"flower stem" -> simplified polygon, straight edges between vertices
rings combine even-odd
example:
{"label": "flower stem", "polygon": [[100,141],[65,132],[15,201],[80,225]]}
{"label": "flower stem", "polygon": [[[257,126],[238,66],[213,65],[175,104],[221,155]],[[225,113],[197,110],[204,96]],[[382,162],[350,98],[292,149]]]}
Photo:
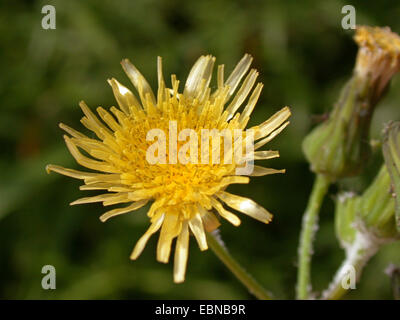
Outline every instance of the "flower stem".
{"label": "flower stem", "polygon": [[209,246],[216,255],[235,276],[249,291],[252,294],[256,297],[261,300],[271,300],[272,298],[271,294],[264,288],[242,267],[230,254],[227,250],[224,244],[220,238],[219,234],[214,232],[207,234],[207,241]]}
{"label": "flower stem", "polygon": [[317,174],[309,200],[303,217],[299,248],[298,272],[297,277],[297,299],[308,299],[309,295],[309,291],[311,286],[310,281],[310,267],[314,236],[318,225],[318,217],[321,205],[330,185],[329,179],[325,176],[321,174]]}

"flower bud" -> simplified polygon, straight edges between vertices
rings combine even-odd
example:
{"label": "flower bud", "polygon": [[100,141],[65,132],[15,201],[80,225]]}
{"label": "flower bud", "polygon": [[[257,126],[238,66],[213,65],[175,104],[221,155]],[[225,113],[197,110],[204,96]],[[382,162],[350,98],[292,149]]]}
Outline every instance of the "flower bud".
{"label": "flower bud", "polygon": [[397,230],[400,234],[400,122],[392,122],[387,125],[384,132],[383,153],[387,170],[390,176],[391,182],[392,191],[395,198],[395,222]]}
{"label": "flower bud", "polygon": [[391,187],[391,181],[386,167],[384,164],[372,183],[363,194],[356,209],[356,213],[367,230],[376,237],[383,240],[388,240],[398,236],[395,224],[395,201]]}
{"label": "flower bud", "polygon": [[335,212],[335,229],[336,235],[339,240],[342,247],[347,248],[354,240],[356,234],[356,230],[354,227],[355,216],[357,203],[360,198],[361,197],[357,197],[355,193],[351,192],[344,192],[337,197]]}
{"label": "flower bud", "polygon": [[385,165],[382,165],[381,169],[369,187],[364,192],[360,197],[352,193],[345,193],[339,196],[336,204],[335,219],[335,224],[336,234],[342,246],[347,249],[351,247],[357,235],[362,235],[363,238],[378,246],[383,243],[391,241],[400,235],[397,231],[395,225],[395,201],[391,189],[391,180]]}
{"label": "flower bud", "polygon": [[366,163],[371,153],[371,147],[369,143],[369,128],[374,109],[377,103],[382,96],[391,78],[400,68],[400,37],[396,34],[391,32],[389,28],[383,28],[359,27],[354,38],[359,47],[356,63],[352,77],[345,85],[337,102],[327,120],[312,130],[303,143],[303,150],[307,159],[310,163],[312,171],[329,176],[332,181],[342,178],[359,174]]}

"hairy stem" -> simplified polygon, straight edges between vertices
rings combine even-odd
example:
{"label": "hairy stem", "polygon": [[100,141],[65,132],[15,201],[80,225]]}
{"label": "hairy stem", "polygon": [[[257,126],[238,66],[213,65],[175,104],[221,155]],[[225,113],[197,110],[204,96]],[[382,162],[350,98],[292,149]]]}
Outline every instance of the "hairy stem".
{"label": "hairy stem", "polygon": [[264,288],[242,267],[230,254],[227,250],[224,244],[220,238],[219,234],[214,231],[214,232],[207,234],[207,241],[209,246],[216,255],[234,275],[249,291],[252,294],[256,297],[261,300],[268,300],[272,299],[271,294]]}
{"label": "hairy stem", "polygon": [[309,299],[309,292],[311,288],[310,277],[310,273],[311,267],[310,267],[313,248],[313,241],[318,225],[318,219],[319,213],[324,197],[328,190],[330,183],[329,179],[323,175],[317,174],[309,200],[303,217],[299,248],[298,268],[297,281],[297,299]]}

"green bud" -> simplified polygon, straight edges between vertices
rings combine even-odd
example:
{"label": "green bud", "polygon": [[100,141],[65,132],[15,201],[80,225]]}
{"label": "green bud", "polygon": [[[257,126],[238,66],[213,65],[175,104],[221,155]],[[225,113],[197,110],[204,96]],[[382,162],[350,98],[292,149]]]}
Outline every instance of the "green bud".
{"label": "green bud", "polygon": [[371,233],[376,237],[382,239],[391,239],[397,237],[398,235],[395,224],[395,200],[393,196],[391,185],[391,180],[387,169],[385,165],[383,165],[372,183],[363,194],[356,209],[356,213],[370,233]]}
{"label": "green bud", "polygon": [[376,105],[385,92],[388,84],[393,75],[400,70],[400,37],[386,28],[359,27],[355,36],[355,40],[359,46],[356,63],[352,77],[344,86],[339,99],[327,120],[312,130],[303,143],[303,150],[307,159],[311,165],[311,170],[317,173],[324,174],[334,181],[340,178],[347,177],[359,174],[364,167],[371,154],[371,147],[369,141],[369,130],[372,116]]}
{"label": "green bud", "polygon": [[386,126],[384,133],[384,140],[382,148],[386,166],[391,179],[392,187],[394,192],[395,198],[395,221],[397,230],[400,234],[400,122],[391,122]]}
{"label": "green bud", "polygon": [[371,148],[368,140],[370,123],[375,104],[372,103],[368,86],[368,81],[355,75],[350,80],[343,89],[339,100],[335,106],[328,120],[316,127],[310,133],[305,139],[303,143],[303,150],[307,159],[311,165],[311,170],[315,172],[327,175],[334,181],[340,178],[355,175],[359,173],[368,159],[371,153]]}
{"label": "green bud", "polygon": [[352,244],[358,234],[362,234],[372,242],[378,245],[392,240],[400,236],[396,228],[395,221],[395,200],[391,191],[391,180],[386,165],[382,165],[381,169],[369,187],[364,192],[361,196],[357,196],[353,193],[344,193],[339,196],[336,203],[335,220],[335,229],[337,237],[344,248],[348,248]]}
{"label": "green bud", "polygon": [[340,242],[342,247],[346,248],[353,243],[356,233],[355,225],[354,224],[356,212],[356,207],[360,197],[357,197],[354,193],[350,192],[344,192],[338,196],[336,203],[335,212],[335,227],[336,235]]}

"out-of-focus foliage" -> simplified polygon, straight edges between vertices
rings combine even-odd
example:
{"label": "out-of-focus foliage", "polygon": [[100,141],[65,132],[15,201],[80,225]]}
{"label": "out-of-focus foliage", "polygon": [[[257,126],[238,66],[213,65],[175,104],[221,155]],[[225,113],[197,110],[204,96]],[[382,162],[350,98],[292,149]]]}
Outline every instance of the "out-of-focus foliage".
{"label": "out-of-focus foliage", "polygon": [[[145,213],[147,209],[113,219],[103,225],[97,218],[105,209],[96,204],[70,207],[68,203],[83,195],[78,189],[79,182],[55,174],[47,175],[44,168],[48,162],[78,168],[64,145],[62,133],[57,125],[60,121],[80,129],[78,101],[85,100],[90,107],[115,105],[112,92],[105,80],[113,76],[125,84],[130,84],[118,62],[123,58],[129,58],[155,87],[157,54],[164,58],[164,74],[176,73],[179,79],[184,79],[196,57],[209,52],[217,57],[217,63],[225,63],[227,73],[245,52],[252,54],[265,86],[251,122],[255,125],[285,105],[291,105],[293,113],[290,126],[270,146],[279,146],[281,158],[268,162],[278,168],[287,168],[287,174],[255,178],[248,186],[234,187],[236,193],[252,198],[275,214],[273,222],[267,226],[244,216],[242,226],[237,229],[225,222],[221,228],[222,236],[233,255],[279,298],[293,298],[296,269],[295,265],[301,216],[305,206],[313,177],[301,151],[302,139],[319,118],[314,116],[328,111],[336,99],[340,88],[349,77],[354,63],[356,46],[351,39],[353,32],[341,29],[341,9],[347,2],[338,0],[318,1],[240,1],[221,0],[189,1],[166,0],[10,1],[0,3],[0,144],[0,298],[39,299],[60,298],[93,299],[99,298],[210,299],[238,299],[251,297],[209,250],[202,254],[192,240],[186,282],[180,286],[172,283],[172,264],[165,265],[155,262],[156,236],[152,239],[139,260],[134,262],[128,260],[131,249],[149,223]],[[317,238],[313,263],[313,282],[316,291],[325,288],[343,257],[334,234],[332,201],[327,201],[321,213],[321,225]],[[390,262],[400,263],[400,247],[398,243],[384,247],[368,265],[357,288],[346,298],[391,298],[390,280],[383,271]],[[388,26],[400,33],[400,4],[395,1],[359,1],[351,3],[357,8],[357,24]],[[373,119],[372,137],[379,138],[384,121],[400,119],[400,79],[395,77],[388,95],[382,102]],[[340,187],[358,191],[362,190],[375,174],[382,156],[377,152],[364,177],[344,181]],[[46,291],[41,288],[41,267],[48,264],[55,265],[57,273],[57,289]],[[41,7],[46,4],[53,4],[57,11],[57,30],[41,29]]]}

